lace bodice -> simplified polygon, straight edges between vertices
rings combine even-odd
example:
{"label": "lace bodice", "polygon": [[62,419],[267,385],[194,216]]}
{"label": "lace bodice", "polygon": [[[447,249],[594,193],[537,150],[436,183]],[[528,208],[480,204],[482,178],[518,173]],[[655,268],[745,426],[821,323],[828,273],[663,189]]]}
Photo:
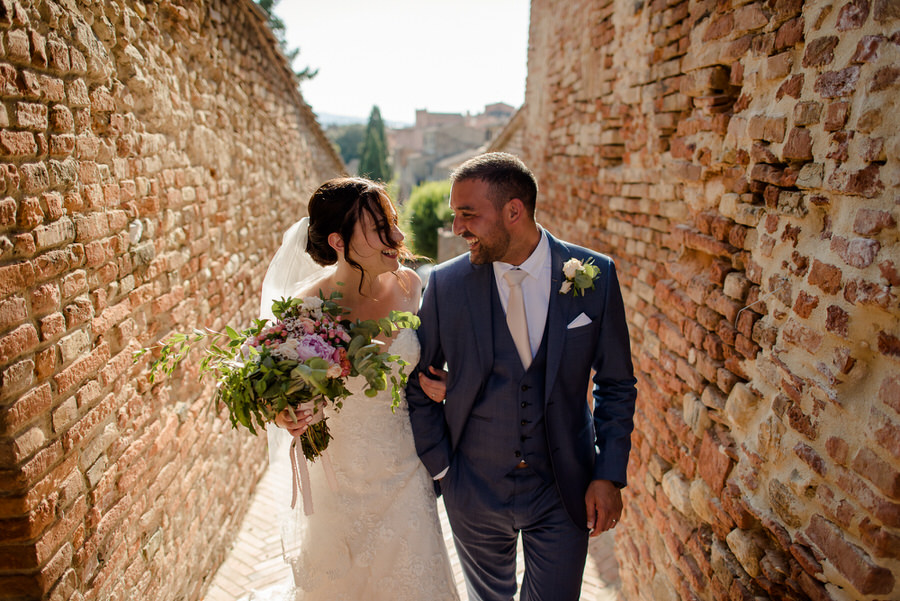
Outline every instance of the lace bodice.
{"label": "lace bodice", "polygon": [[420,356],[420,347],[417,335],[414,330],[407,328],[403,328],[398,331],[389,347],[391,354],[397,354],[413,368],[418,363]]}

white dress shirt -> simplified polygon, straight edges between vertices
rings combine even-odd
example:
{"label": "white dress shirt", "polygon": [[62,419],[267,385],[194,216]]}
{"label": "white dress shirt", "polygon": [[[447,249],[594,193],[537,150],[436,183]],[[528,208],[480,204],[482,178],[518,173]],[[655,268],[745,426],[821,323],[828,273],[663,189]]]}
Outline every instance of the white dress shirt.
{"label": "white dress shirt", "polygon": [[541,229],[541,239],[532,253],[524,262],[517,266],[497,261],[492,264],[501,304],[505,314],[508,307],[510,288],[503,274],[518,267],[529,275],[523,279],[521,284],[529,335],[532,357],[536,354],[541,343],[547,318],[550,294],[552,265],[549,241],[545,232]]}

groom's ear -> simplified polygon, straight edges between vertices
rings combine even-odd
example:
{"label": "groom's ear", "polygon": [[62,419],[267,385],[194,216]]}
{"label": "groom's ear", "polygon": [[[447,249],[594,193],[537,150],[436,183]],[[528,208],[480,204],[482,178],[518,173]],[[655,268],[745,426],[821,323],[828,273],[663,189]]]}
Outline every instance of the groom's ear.
{"label": "groom's ear", "polygon": [[344,249],[344,242],[341,236],[338,233],[334,232],[329,235],[327,239],[328,243],[333,249],[339,253],[343,253]]}
{"label": "groom's ear", "polygon": [[518,198],[514,198],[509,200],[504,207],[504,215],[509,225],[516,223],[522,219],[525,213],[524,208],[524,203]]}

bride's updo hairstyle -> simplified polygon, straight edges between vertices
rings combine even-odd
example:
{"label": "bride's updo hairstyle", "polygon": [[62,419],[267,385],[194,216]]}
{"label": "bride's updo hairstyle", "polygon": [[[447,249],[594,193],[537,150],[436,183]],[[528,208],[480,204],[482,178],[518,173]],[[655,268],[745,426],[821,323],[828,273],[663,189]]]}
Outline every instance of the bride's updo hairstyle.
{"label": "bride's updo hairstyle", "polygon": [[382,185],[362,177],[344,177],[328,180],[313,193],[308,206],[310,218],[306,251],[316,263],[323,266],[332,265],[338,261],[337,251],[328,244],[328,236],[336,231],[345,242],[343,254],[345,260],[361,273],[363,268],[349,257],[349,243],[357,223],[367,214],[375,225],[380,239],[386,246],[396,249],[401,260],[409,260],[415,257],[403,243],[392,240],[391,231],[397,220],[390,198]]}

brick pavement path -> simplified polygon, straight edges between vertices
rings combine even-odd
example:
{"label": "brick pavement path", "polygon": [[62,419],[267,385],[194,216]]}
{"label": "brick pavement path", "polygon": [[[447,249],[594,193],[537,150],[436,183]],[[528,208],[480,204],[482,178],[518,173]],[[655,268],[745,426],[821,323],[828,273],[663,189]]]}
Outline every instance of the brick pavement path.
{"label": "brick pavement path", "polygon": [[[280,535],[277,523],[273,518],[290,497],[290,473],[286,456],[284,461],[280,460],[272,464],[259,482],[246,517],[232,549],[214,577],[204,601],[237,601],[253,590],[261,590],[284,581],[290,577],[290,570],[282,560]],[[586,601],[617,601],[620,587],[617,563],[613,554],[613,534],[608,532],[591,541],[583,582],[581,600]],[[452,541],[443,503],[438,503],[444,535],[462,601],[467,601],[461,569]],[[520,558],[517,572],[520,583],[524,567]],[[519,555],[521,559],[521,542]]]}

